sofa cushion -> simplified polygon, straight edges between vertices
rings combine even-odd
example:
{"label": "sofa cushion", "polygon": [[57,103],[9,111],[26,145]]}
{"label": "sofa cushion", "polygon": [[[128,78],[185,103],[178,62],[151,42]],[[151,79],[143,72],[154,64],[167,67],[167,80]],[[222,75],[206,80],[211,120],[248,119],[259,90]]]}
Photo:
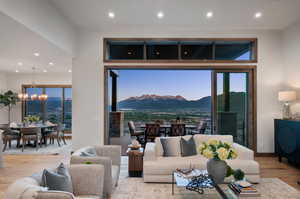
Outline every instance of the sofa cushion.
{"label": "sofa cushion", "polygon": [[[148,161],[144,162],[144,174],[161,175],[171,175],[173,171],[174,171],[179,168],[180,169],[187,169],[193,167],[195,160],[201,159],[206,160],[199,155],[195,155],[197,156],[179,157],[158,157],[157,160],[153,161]],[[207,166],[205,162],[205,166],[203,169]]]}
{"label": "sofa cushion", "polygon": [[191,137],[191,138],[187,140],[183,138],[180,139],[181,150],[181,154],[183,157],[197,155],[196,145],[193,137]]}
{"label": "sofa cushion", "polygon": [[160,140],[163,150],[163,155],[164,157],[181,156],[180,139],[180,137],[163,137],[165,138],[161,138]]}

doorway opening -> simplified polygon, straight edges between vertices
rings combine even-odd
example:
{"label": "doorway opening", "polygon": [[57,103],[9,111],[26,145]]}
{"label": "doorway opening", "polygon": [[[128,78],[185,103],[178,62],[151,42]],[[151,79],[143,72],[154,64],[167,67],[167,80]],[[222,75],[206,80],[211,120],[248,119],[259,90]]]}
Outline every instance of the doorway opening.
{"label": "doorway opening", "polygon": [[110,140],[115,137],[126,136],[130,135],[129,122],[133,122],[136,128],[143,129],[147,123],[158,123],[165,127],[164,132],[164,136],[168,136],[168,126],[173,123],[179,122],[185,124],[186,130],[186,134],[193,134],[197,133],[206,134],[211,134],[232,135],[235,142],[239,143],[256,151],[256,135],[255,120],[256,116],[255,97],[255,80],[256,70],[255,66],[238,66],[226,67],[222,66],[206,67],[202,66],[196,67],[177,67],[139,66],[135,67],[123,66],[106,66],[105,71],[105,105],[106,143],[110,143]]}

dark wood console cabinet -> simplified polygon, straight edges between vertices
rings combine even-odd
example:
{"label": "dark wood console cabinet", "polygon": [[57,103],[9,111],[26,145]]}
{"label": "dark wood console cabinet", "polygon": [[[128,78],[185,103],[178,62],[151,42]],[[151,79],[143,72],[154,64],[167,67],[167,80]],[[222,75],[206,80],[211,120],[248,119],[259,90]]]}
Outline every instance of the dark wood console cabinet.
{"label": "dark wood console cabinet", "polygon": [[295,164],[300,165],[300,121],[288,120],[276,119],[274,120],[275,138],[275,152],[279,159],[280,162],[282,158],[283,157],[287,158],[289,162]]}

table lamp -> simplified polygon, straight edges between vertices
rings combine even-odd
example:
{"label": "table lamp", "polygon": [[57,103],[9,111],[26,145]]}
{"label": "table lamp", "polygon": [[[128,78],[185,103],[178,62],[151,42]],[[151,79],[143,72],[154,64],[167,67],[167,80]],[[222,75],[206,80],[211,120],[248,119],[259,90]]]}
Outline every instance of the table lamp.
{"label": "table lamp", "polygon": [[290,102],[295,101],[296,99],[296,92],[294,91],[280,91],[278,94],[278,100],[282,102],[284,102],[283,110],[282,115],[283,115],[283,119],[289,119],[291,118],[290,113]]}

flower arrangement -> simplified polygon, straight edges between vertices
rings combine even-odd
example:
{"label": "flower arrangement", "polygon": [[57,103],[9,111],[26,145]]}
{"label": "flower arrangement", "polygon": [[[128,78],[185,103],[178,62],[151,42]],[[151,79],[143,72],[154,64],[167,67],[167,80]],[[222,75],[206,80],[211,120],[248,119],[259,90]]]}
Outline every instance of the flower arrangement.
{"label": "flower arrangement", "polygon": [[39,122],[40,121],[40,117],[39,116],[29,115],[25,117],[24,118],[24,122],[30,122],[28,123]]}
{"label": "flower arrangement", "polygon": [[203,142],[199,149],[198,149],[200,154],[209,159],[222,160],[233,159],[237,158],[238,155],[236,150],[232,147],[231,143],[214,140],[213,139],[206,142]]}

